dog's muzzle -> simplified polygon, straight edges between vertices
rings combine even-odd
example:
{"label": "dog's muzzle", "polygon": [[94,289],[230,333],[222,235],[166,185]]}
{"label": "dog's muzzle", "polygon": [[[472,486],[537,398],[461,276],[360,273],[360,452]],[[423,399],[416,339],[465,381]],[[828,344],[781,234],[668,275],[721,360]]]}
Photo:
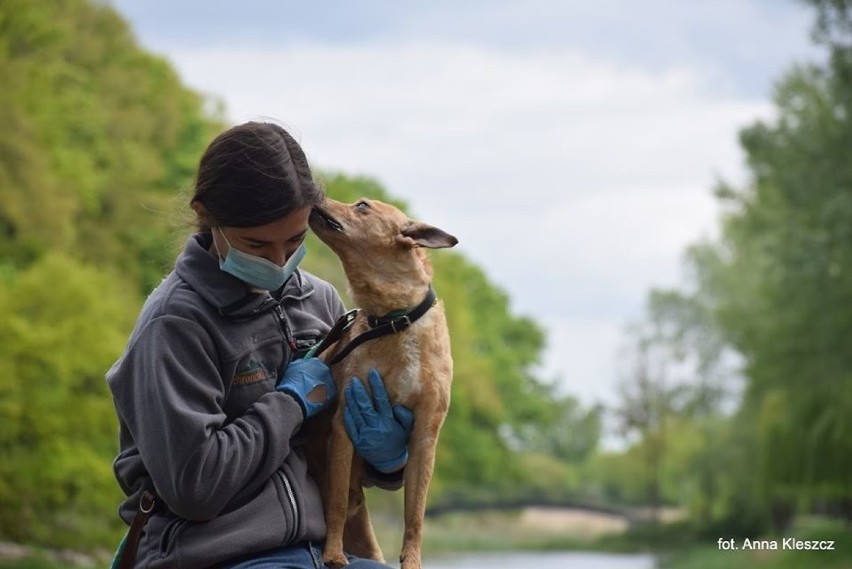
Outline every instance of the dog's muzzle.
{"label": "dog's muzzle", "polygon": [[336,231],[341,232],[344,230],[343,225],[340,223],[333,217],[321,208],[317,206],[313,206],[311,213],[311,217],[315,217],[321,219],[327,226]]}

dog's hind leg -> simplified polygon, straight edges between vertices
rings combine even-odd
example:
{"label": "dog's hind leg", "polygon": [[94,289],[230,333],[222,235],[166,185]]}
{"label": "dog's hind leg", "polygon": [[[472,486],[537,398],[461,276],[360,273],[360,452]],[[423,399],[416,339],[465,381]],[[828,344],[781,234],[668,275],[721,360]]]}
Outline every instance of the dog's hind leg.
{"label": "dog's hind leg", "polygon": [[337,410],[331,431],[329,449],[327,485],[325,511],[327,530],[326,540],[323,555],[323,563],[332,567],[341,567],[348,564],[343,547],[344,530],[347,518],[347,511],[349,499],[349,487],[352,470],[354,449],[345,430],[342,414],[343,404]]}
{"label": "dog's hind leg", "polygon": [[350,488],[350,495],[348,515],[344,533],[344,545],[346,553],[363,558],[372,559],[384,563],[383,553],[373,530],[360,478],[360,465],[354,463],[352,484]]}
{"label": "dog's hind leg", "polygon": [[404,519],[404,532],[400,560],[402,569],[421,569],[421,550],[423,522],[427,495],[433,472],[438,433],[443,422],[445,414],[437,410],[420,414],[416,417],[409,445],[409,460],[405,468]]}

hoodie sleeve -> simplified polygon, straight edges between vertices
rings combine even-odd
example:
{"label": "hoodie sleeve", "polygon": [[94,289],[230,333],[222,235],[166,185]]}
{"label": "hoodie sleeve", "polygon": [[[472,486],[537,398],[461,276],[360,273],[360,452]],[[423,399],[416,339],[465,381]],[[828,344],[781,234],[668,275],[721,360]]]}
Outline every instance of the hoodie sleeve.
{"label": "hoodie sleeve", "polygon": [[225,396],[225,384],[220,369],[222,365],[211,338],[199,324],[191,320],[174,316],[161,316],[150,321],[127,352],[110,382],[118,411],[138,448],[158,494],[175,514],[196,521],[211,519],[225,509],[229,503],[254,493],[282,463],[290,451],[290,439],[304,420],[299,406],[291,397],[273,389],[256,400],[244,415],[227,424],[222,407]]}

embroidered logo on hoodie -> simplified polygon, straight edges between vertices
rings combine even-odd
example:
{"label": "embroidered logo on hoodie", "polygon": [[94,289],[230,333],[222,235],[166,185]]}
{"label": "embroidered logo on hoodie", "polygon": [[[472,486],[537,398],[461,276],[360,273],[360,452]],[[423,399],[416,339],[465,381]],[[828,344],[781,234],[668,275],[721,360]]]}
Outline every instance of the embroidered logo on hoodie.
{"label": "embroidered logo on hoodie", "polygon": [[238,386],[248,385],[264,381],[270,377],[268,371],[262,363],[254,359],[250,359],[247,363],[239,367],[233,381],[233,385]]}

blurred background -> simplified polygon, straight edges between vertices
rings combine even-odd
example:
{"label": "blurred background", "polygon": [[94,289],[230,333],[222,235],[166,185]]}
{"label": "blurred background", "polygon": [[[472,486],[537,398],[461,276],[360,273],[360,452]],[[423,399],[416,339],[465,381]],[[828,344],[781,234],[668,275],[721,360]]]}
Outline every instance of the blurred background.
{"label": "blurred background", "polygon": [[[112,0],[0,0],[0,559],[0,569],[104,566],[125,529],[115,513],[121,496],[110,467],[117,448],[117,425],[103,373],[121,352],[143,300],[169,269],[192,228],[188,202],[198,158],[215,133],[244,120],[273,120],[293,132],[331,196],[347,202],[366,196],[389,201],[459,237],[457,248],[432,253],[436,289],[446,304],[456,368],[451,411],[441,437],[425,537],[425,569],[504,567],[649,568],[852,567],[852,24],[847,0],[602,1],[326,2]],[[401,539],[401,494],[375,491],[368,496],[388,559],[394,559]],[[785,538],[832,540],[832,551],[723,551],[718,540]],[[303,266],[346,291],[337,258],[312,238]]]}

